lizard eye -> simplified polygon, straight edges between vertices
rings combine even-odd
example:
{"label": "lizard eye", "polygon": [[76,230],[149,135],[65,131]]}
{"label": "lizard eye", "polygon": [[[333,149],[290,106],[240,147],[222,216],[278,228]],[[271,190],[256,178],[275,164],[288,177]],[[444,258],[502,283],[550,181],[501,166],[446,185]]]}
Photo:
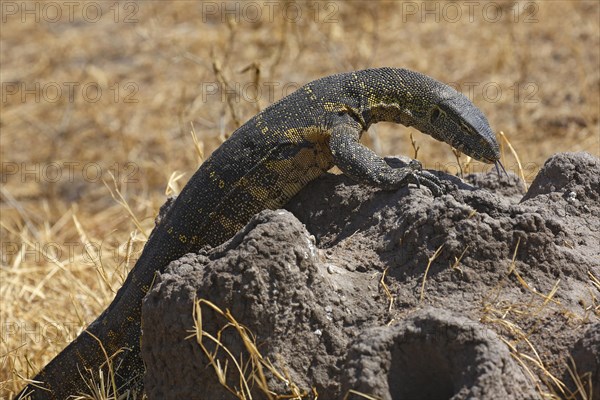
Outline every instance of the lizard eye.
{"label": "lizard eye", "polygon": [[431,116],[431,118],[430,119],[432,123],[435,123],[439,118],[441,113],[439,109],[437,108],[436,108],[432,111]]}

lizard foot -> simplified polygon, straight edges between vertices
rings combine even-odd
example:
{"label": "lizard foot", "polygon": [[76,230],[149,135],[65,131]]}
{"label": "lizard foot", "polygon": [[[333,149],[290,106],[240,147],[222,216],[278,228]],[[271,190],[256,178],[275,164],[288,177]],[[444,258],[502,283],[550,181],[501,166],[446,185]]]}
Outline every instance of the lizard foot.
{"label": "lizard foot", "polygon": [[421,184],[425,186],[430,189],[434,196],[440,196],[445,193],[444,188],[442,183],[438,177],[431,173],[427,171],[422,170],[422,164],[417,160],[412,160],[407,167],[409,170],[404,179],[408,183],[415,183],[419,189]]}
{"label": "lizard foot", "polygon": [[444,187],[438,177],[431,173],[427,171],[417,171],[416,176],[417,181],[416,183],[418,187],[422,184],[431,190],[431,191],[435,197],[441,196],[445,192]]}

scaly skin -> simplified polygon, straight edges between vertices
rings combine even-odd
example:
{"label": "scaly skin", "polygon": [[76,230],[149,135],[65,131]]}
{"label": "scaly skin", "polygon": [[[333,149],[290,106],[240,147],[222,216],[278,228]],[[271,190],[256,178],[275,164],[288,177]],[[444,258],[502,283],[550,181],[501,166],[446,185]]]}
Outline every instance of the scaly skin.
{"label": "scaly skin", "polygon": [[140,354],[142,299],[149,289],[157,272],[162,272],[168,263],[205,245],[219,245],[231,237],[248,222],[253,215],[262,210],[279,208],[309,182],[336,165],[345,173],[356,180],[388,190],[394,190],[412,183],[426,185],[436,196],[443,193],[441,183],[436,176],[421,169],[417,161],[404,168],[393,169],[374,153],[359,143],[360,136],[370,125],[382,121],[390,121],[417,128],[421,131],[449,144],[476,159],[490,163],[499,161],[499,147],[486,118],[466,97],[440,82],[421,74],[403,69],[380,68],[333,75],[313,81],[259,113],[242,126],[206,160],[186,185],[160,224],[156,226],[139,259],[111,304],[84,332],[70,344],[33,379],[41,384],[26,386],[19,396],[29,393],[32,399],[61,399],[90,391],[81,376],[90,377],[90,369],[96,376],[101,368],[107,377],[105,350],[108,355],[114,355],[113,367],[119,392],[140,393],[143,388],[144,367]]}

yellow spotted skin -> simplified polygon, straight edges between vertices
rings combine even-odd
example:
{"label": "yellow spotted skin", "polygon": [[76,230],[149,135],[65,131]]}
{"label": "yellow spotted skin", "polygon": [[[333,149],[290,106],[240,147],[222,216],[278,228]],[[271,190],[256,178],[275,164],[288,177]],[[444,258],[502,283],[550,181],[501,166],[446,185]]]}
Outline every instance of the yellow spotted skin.
{"label": "yellow spotted skin", "polygon": [[380,157],[359,143],[360,136],[371,124],[381,121],[390,121],[414,127],[461,150],[474,158],[493,163],[499,159],[498,145],[485,117],[467,98],[444,84],[426,76],[406,69],[378,68],[334,75],[311,82],[259,113],[234,132],[195,173],[151,235],[140,258],[110,306],[74,341],[70,344],[35,377],[36,385],[29,384],[19,396],[28,394],[34,399],[60,399],[90,391],[81,375],[89,378],[89,370],[107,375],[105,354],[114,355],[113,366],[119,392],[140,393],[143,389],[144,366],[140,354],[142,300],[154,281],[155,273],[160,272],[172,261],[205,245],[217,246],[230,238],[246,224],[252,216],[262,210],[279,208],[308,183],[335,165],[356,180],[390,190],[412,183],[426,185],[436,196],[443,193],[442,185],[436,176],[420,169],[417,162],[405,168],[391,169]]}

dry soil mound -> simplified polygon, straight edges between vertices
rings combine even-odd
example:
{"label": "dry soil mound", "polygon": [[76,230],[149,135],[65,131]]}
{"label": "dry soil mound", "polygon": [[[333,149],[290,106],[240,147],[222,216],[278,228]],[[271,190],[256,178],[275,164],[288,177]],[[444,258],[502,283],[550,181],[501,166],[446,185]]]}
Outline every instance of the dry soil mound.
{"label": "dry soil mound", "polygon": [[[405,188],[391,193],[355,184],[343,176],[327,175],[315,181],[292,200],[285,211],[265,211],[257,215],[246,228],[221,247],[190,254],[171,264],[144,300],[142,353],[148,369],[145,384],[149,398],[230,399],[237,398],[219,383],[213,366],[195,338],[194,299],[206,299],[227,311],[253,335],[258,350],[283,375],[252,373],[249,354],[232,322],[206,305],[202,305],[202,329],[217,338],[238,360],[250,381],[248,388],[254,398],[265,398],[259,387],[263,381],[277,393],[290,393],[296,387],[312,396],[313,387],[321,399],[341,399],[355,391],[387,399],[497,399],[541,398],[540,392],[552,392],[565,396],[576,389],[565,362],[571,353],[584,386],[593,381],[596,398],[599,388],[598,288],[593,282],[600,277],[600,160],[584,153],[559,154],[549,159],[524,197],[517,177],[488,174],[468,176],[466,182],[446,175],[448,194],[434,199],[427,189]],[[228,359],[225,377],[232,390],[244,388],[232,359]],[[203,342],[210,352],[216,347],[206,335]],[[224,370],[224,348],[215,355]],[[390,164],[403,163],[392,158]]]}

